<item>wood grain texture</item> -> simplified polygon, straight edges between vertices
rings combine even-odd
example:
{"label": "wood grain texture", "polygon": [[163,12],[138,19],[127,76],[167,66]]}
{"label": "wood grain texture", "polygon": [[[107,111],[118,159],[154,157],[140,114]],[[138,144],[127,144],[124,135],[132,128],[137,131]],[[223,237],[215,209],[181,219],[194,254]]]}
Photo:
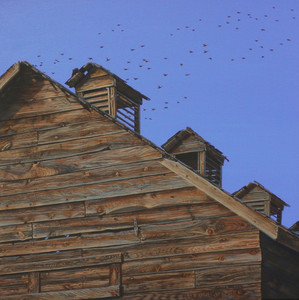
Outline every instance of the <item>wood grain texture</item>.
{"label": "wood grain texture", "polygon": [[219,285],[231,284],[254,283],[259,283],[261,280],[261,264],[253,264],[251,265],[241,265],[214,267],[210,267],[205,269],[203,268],[195,272],[195,278],[196,286]]}
{"label": "wood grain texture", "polygon": [[120,290],[119,286],[107,286],[109,287],[92,288],[80,289],[63,291],[38,293],[16,296],[7,296],[6,299],[11,300],[51,300],[56,299],[54,300],[77,299],[98,299],[105,298],[116,297],[120,295]]}
{"label": "wood grain texture", "polygon": [[227,285],[208,287],[189,289],[173,290],[173,289],[156,292],[139,292],[135,294],[124,295],[121,299],[130,300],[133,298],[136,300],[184,300],[207,299],[238,299],[236,300],[259,299],[261,296],[260,289],[260,283],[256,284],[249,284],[231,285]]}
{"label": "wood grain texture", "polygon": [[1,196],[7,195],[6,196],[26,193],[38,191],[55,189],[87,185],[88,190],[88,185],[102,182],[117,181],[124,179],[162,174],[170,173],[170,171],[159,163],[159,161],[152,160],[150,161],[145,161],[129,163],[116,166],[116,165],[108,167],[92,169],[87,171],[72,172],[65,174],[59,174],[50,176],[28,179],[13,181],[7,181],[2,184]]}
{"label": "wood grain texture", "polygon": [[125,276],[148,273],[159,273],[180,270],[188,271],[193,270],[200,269],[212,266],[215,267],[223,265],[232,265],[245,263],[252,264],[261,262],[261,252],[259,248],[255,248],[253,249],[242,249],[203,253],[197,253],[182,255],[178,255],[149,259],[130,261],[124,262],[122,266],[122,271]]}
{"label": "wood grain texture", "polygon": [[32,224],[22,224],[24,225],[20,225],[4,226],[0,227],[0,243],[15,241],[21,241],[25,240],[32,239]]}
{"label": "wood grain texture", "polygon": [[[83,202],[78,202],[74,203],[69,203],[50,206],[46,206],[29,208],[13,210],[4,211],[0,211],[0,226],[15,225],[20,224],[27,223],[39,222],[49,220],[55,220],[71,218],[82,217],[85,215],[85,210]],[[1,226],[0,230],[2,230]]]}
{"label": "wood grain texture", "polygon": [[[126,195],[119,197],[104,199],[88,201],[86,203],[86,215],[98,214],[103,215],[101,214],[119,213],[138,210],[143,209],[150,209],[158,207],[167,207],[174,206],[174,207],[187,204],[215,203],[212,199],[197,189],[192,187],[182,188],[177,187],[170,190],[157,190],[149,193],[145,193],[134,195]],[[222,206],[220,208],[218,207],[217,211],[221,210]],[[205,209],[204,204],[201,208]]]}
{"label": "wood grain texture", "polygon": [[229,216],[231,213],[216,203],[206,203],[206,204],[182,206],[162,207],[151,209],[143,209],[142,211],[140,206],[135,207],[135,211],[122,212],[121,214],[117,214],[87,217],[83,218],[67,219],[59,221],[51,221],[33,224],[33,238],[40,238],[48,236],[54,237],[69,234],[73,234],[89,232],[96,232],[112,230],[132,229],[134,226],[134,218],[139,226],[150,224],[164,224],[176,221],[188,220],[191,221],[196,219],[205,218],[208,216]]}
{"label": "wood grain texture", "polygon": [[181,178],[171,173],[163,175],[156,175],[138,178],[126,179],[112,182],[107,182],[92,184],[88,185],[88,189],[86,186],[78,186],[52,190],[27,193],[26,198],[21,194],[0,197],[0,210],[40,206],[56,204],[62,203],[83,201],[115,197],[160,191],[166,189],[171,189],[180,188],[188,186]]}
{"label": "wood grain texture", "polygon": [[149,146],[135,146],[131,147],[125,147],[121,149],[108,150],[108,147],[99,148],[103,150],[88,154],[79,154],[74,156],[42,161],[37,161],[30,163],[22,163],[0,167],[0,172],[1,184],[7,184],[15,180],[26,179],[30,179],[38,177],[52,176],[52,175],[69,173],[86,170],[110,166],[139,161],[142,161],[160,158],[162,155]]}
{"label": "wood grain texture", "polygon": [[167,289],[183,289],[181,288],[188,289],[194,287],[194,276],[195,276],[193,271],[189,272],[177,272],[161,274],[140,275],[130,276],[123,276],[122,283],[124,294],[137,292],[140,291],[157,291]]}
{"label": "wood grain texture", "polygon": [[143,142],[138,139],[134,138],[127,132],[118,133],[102,136],[90,137],[58,143],[36,146],[29,148],[11,150],[0,152],[0,165],[4,166],[12,164],[25,163],[66,157],[91,153],[103,150],[105,148],[113,149],[143,144]]}
{"label": "wood grain texture", "polygon": [[122,257],[121,253],[111,253],[111,249],[106,254],[102,252],[98,251],[97,255],[89,256],[81,256],[81,250],[72,250],[59,252],[41,253],[21,256],[15,257],[5,257],[0,260],[0,274],[8,274],[32,272],[67,269],[74,268],[93,266],[98,265],[104,265],[111,264],[113,265],[122,261]]}

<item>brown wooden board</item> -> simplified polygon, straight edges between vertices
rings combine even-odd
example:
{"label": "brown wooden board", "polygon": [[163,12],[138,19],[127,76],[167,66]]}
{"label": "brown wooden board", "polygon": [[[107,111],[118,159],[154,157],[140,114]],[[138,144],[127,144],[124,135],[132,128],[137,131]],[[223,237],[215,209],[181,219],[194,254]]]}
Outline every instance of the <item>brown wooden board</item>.
{"label": "brown wooden board", "polygon": [[116,214],[100,216],[94,216],[82,218],[68,219],[57,221],[51,221],[39,223],[35,223],[33,226],[33,238],[40,238],[48,236],[57,236],[69,234],[74,234],[88,232],[93,232],[113,230],[130,229],[134,228],[134,219],[139,226],[150,224],[165,224],[176,221],[189,220],[189,221],[202,218],[206,219],[217,215],[218,217],[231,215],[231,212],[222,207],[216,203],[205,203],[205,204],[182,206],[162,207],[151,209],[139,210],[141,207],[137,207],[135,211],[124,212],[121,214]]}
{"label": "brown wooden board", "polygon": [[163,257],[151,259],[147,259],[123,262],[122,269],[123,275],[129,276],[138,274],[170,272],[171,271],[180,270],[189,271],[213,266],[214,267],[225,265],[232,265],[245,263],[252,264],[261,262],[261,252],[259,248],[255,248],[253,249],[245,249],[229,250],[216,252],[200,253],[196,253]]}
{"label": "brown wooden board", "polygon": [[1,196],[33,192],[38,191],[55,189],[68,187],[82,185],[89,185],[95,183],[110,181],[117,181],[122,179],[147,176],[169,173],[169,170],[163,166],[158,161],[152,160],[150,161],[143,161],[102,168],[99,168],[86,171],[75,172],[44,177],[4,182],[2,183]]}
{"label": "brown wooden board", "polygon": [[24,224],[22,225],[18,225],[6,226],[0,227],[0,243],[8,242],[13,241],[20,241],[25,240],[32,239],[32,224]]}
{"label": "brown wooden board", "polygon": [[85,153],[92,153],[103,150],[105,148],[113,149],[144,144],[138,139],[134,138],[126,132],[117,133],[101,136],[83,138],[64,142],[38,146],[22,149],[11,150],[0,152],[0,165],[4,166],[12,164],[40,161],[68,157],[80,154],[81,155]]}
{"label": "brown wooden board", "polygon": [[8,296],[9,295],[17,295],[24,294],[28,293],[28,285],[29,281],[28,277],[28,273],[23,273],[25,274],[18,274],[10,275],[0,276],[0,295],[2,299],[6,299],[4,297]]}
{"label": "brown wooden board", "polygon": [[[161,154],[149,146],[134,146],[132,147],[125,147],[122,149],[109,150],[108,147],[103,147],[101,152],[100,150],[93,153],[85,154],[80,154],[73,156],[49,160],[39,161],[28,163],[22,163],[0,167],[0,175],[1,181],[0,185],[12,180],[29,179],[37,177],[41,177],[50,176],[58,174],[70,173],[83,170],[87,170],[104,167],[120,165],[126,163],[149,160],[153,159],[160,158]],[[1,209],[1,203],[0,205],[0,211]]]}
{"label": "brown wooden board", "polygon": [[169,291],[166,287],[163,291],[155,292],[140,292],[133,294],[124,295],[121,299],[127,300],[131,300],[132,298],[135,300],[180,300],[211,299],[236,299],[240,300],[255,299],[259,299],[261,296],[260,289],[260,283],[256,284],[251,284],[229,285],[215,286],[211,287],[193,288],[177,290],[169,289]]}
{"label": "brown wooden board", "polygon": [[137,292],[142,291],[157,291],[167,289],[182,289],[182,288],[186,289],[194,287],[194,278],[195,276],[193,271],[188,272],[177,272],[160,274],[140,275],[123,276],[122,281],[122,286],[124,294]]}
{"label": "brown wooden board", "polygon": [[[128,211],[134,211],[142,209],[149,209],[157,207],[163,207],[176,206],[190,204],[211,203],[215,203],[212,199],[197,189],[193,187],[181,188],[177,188],[179,187],[170,190],[166,190],[154,191],[149,193],[145,193],[134,195],[126,195],[119,197],[104,199],[88,201],[86,203],[86,214],[88,215],[97,214],[101,214],[120,213]],[[204,206],[201,207],[205,210]],[[208,208],[210,206],[205,206]]]}
{"label": "brown wooden board", "polygon": [[8,120],[4,121],[0,121],[0,136],[2,136],[20,133],[31,131],[41,130],[54,129],[58,127],[63,127],[71,124],[90,121],[93,120],[104,120],[104,117],[98,113],[92,110],[89,111],[81,106],[80,108],[67,111],[62,111],[55,113],[51,113],[40,116],[39,115],[26,118]]}
{"label": "brown wooden board", "polygon": [[108,198],[152,192],[160,191],[166,189],[173,189],[191,186],[179,177],[171,173],[167,174],[127,179],[112,182],[105,182],[88,185],[88,189],[85,185],[58,189],[41,191],[37,192],[27,193],[25,199],[23,194],[12,195],[8,197],[4,196],[0,196],[0,202],[2,210],[9,209],[31,207],[63,203],[70,202],[74,202]]}

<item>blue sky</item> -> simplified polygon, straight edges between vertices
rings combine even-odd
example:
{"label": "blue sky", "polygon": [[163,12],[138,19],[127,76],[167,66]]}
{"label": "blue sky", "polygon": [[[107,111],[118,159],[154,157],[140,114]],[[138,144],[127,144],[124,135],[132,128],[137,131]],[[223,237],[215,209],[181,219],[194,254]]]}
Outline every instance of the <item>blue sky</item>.
{"label": "blue sky", "polygon": [[260,0],[243,1],[221,0],[152,0],[148,1],[138,0],[50,0],[28,1],[1,0],[0,18],[1,22],[0,31],[1,46],[0,57],[0,74],[4,73],[14,62],[26,60],[59,82],[64,83],[70,76],[73,68],[80,67],[89,61],[100,64],[125,80],[130,85],[152,99],[143,104],[141,127],[142,134],[159,146],[179,130],[189,126],[226,155],[230,161],[225,163],[223,171],[223,188],[232,193],[255,179],[292,206],[284,210],[283,223],[287,228],[299,219],[298,148],[298,109],[299,89],[298,80],[299,62],[298,58],[299,48],[299,2],[295,0],[274,1]]}

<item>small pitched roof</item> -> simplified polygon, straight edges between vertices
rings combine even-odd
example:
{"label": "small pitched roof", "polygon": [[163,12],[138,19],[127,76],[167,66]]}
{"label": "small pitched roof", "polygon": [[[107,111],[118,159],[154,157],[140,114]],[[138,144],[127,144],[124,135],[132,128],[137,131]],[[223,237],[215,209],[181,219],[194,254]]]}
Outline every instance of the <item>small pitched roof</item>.
{"label": "small pitched roof", "polygon": [[71,78],[68,79],[65,83],[70,87],[74,87],[77,85],[95,71],[100,69],[115,79],[117,84],[119,83],[125,86],[126,88],[131,90],[141,98],[148,100],[150,100],[149,98],[133,88],[131,86],[127,85],[126,81],[125,81],[107,69],[102,66],[95,63],[90,63],[90,62],[82,66],[79,70],[78,68],[74,69]]}
{"label": "small pitched roof", "polygon": [[191,128],[189,127],[185,127],[187,128],[179,131],[167,140],[161,147],[166,151],[170,153],[177,147],[182,144],[185,140],[191,136],[195,137],[198,141],[204,145],[205,150],[210,150],[220,158],[222,162],[223,162],[225,158],[228,162],[227,156],[226,158],[221,151],[216,148],[211,144],[204,139]]}
{"label": "small pitched roof", "polygon": [[242,198],[246,195],[256,187],[259,187],[270,195],[271,199],[274,202],[280,205],[281,206],[285,206],[289,207],[290,205],[285,202],[277,196],[267,189],[262,185],[256,181],[252,182],[251,181],[248,185],[244,186],[240,189],[232,194],[233,195],[238,198]]}

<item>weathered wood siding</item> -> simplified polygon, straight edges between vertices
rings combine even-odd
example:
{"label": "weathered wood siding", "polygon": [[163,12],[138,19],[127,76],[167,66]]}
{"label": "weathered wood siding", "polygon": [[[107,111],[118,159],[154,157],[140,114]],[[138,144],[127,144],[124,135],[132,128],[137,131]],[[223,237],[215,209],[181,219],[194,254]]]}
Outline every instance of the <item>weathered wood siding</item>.
{"label": "weathered wood siding", "polygon": [[21,89],[18,97],[9,109],[10,114],[1,113],[0,134],[1,151],[0,156],[0,299],[88,299],[118,297],[125,299],[188,299],[211,298],[258,299],[261,295],[261,252],[259,246],[259,232],[251,225],[191,185],[161,164],[162,154],[135,136],[96,112],[87,110],[49,82],[27,75],[28,84]]}
{"label": "weathered wood siding", "polygon": [[265,235],[261,233],[262,266],[262,296],[266,299],[298,299],[299,291],[299,284],[298,286],[299,278],[299,253],[292,250],[274,241]]}

